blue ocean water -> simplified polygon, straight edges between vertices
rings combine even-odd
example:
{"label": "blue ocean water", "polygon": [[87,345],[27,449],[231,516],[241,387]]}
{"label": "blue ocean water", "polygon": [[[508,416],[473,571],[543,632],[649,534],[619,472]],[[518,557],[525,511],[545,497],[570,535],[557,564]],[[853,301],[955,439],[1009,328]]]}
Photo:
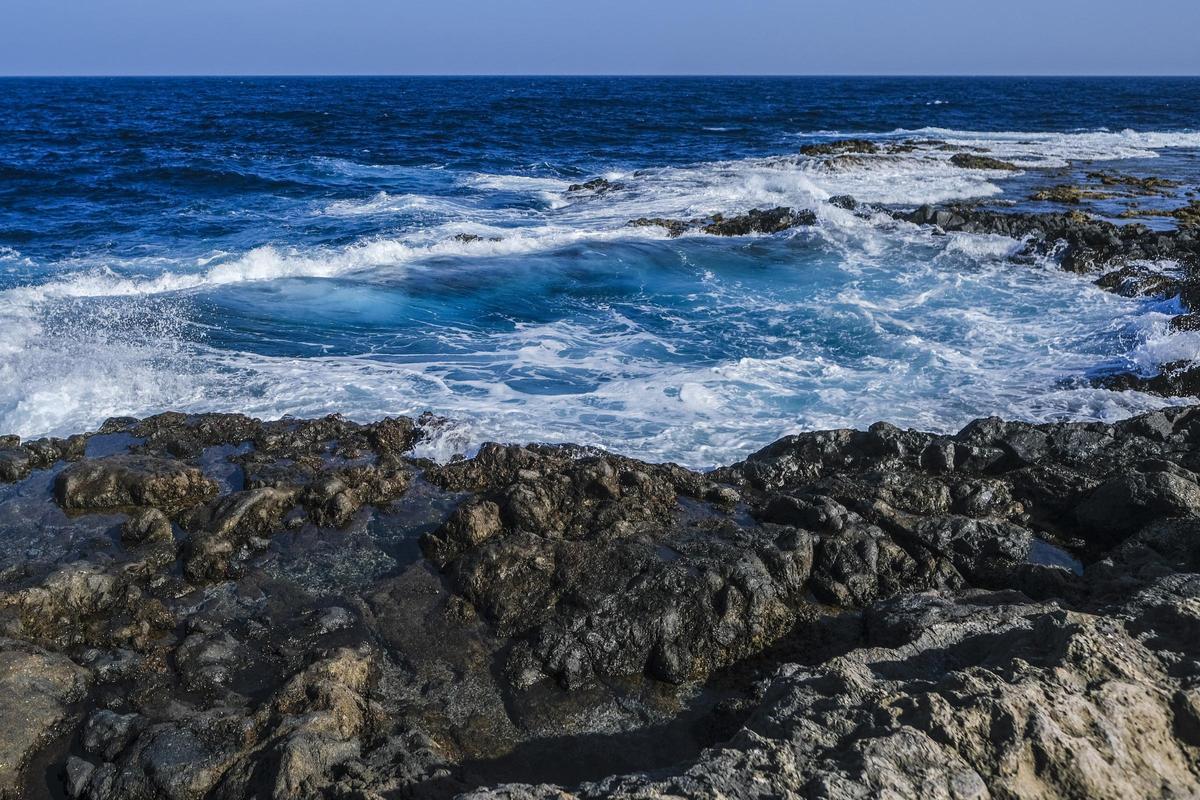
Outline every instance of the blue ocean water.
{"label": "blue ocean water", "polygon": [[[878,219],[861,219],[824,202],[833,194],[900,206],[973,199],[1025,208],[1030,190],[1099,168],[1180,178],[1191,191],[1200,180],[1200,79],[534,78],[232,78],[224,79],[0,79],[0,429],[28,436],[91,429],[109,416],[174,409],[242,411],[266,417],[340,412],[359,419],[430,410],[458,420],[432,448],[443,455],[489,439],[575,441],[695,466],[728,462],[790,431],[887,421],[944,431],[989,413],[1032,419],[1111,419],[1163,404],[1162,398],[1094,389],[1087,376],[1122,364],[1143,367],[1200,354],[1200,338],[1165,332],[1174,305],[1101,293],[1087,278],[1006,261],[1017,243],[996,237],[944,236]],[[641,216],[691,217],[778,205],[816,209],[819,225],[781,235],[721,239],[624,225]],[[802,145],[846,136],[920,143],[908,153],[830,158],[801,156]],[[982,148],[1023,168],[1017,173],[958,169],[947,146]],[[600,175],[619,185],[604,193],[569,191],[568,186]]]}

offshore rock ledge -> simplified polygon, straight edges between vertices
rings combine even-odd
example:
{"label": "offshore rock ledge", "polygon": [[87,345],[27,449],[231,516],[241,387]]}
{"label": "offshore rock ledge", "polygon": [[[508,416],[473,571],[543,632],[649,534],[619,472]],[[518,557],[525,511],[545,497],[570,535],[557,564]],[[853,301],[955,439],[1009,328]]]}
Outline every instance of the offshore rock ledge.
{"label": "offshore rock ledge", "polygon": [[61,440],[3,439],[0,502],[0,797],[144,798],[657,797],[1184,798],[1200,795],[1200,407],[1177,407],[1116,423],[1025,424],[983,418],[952,437],[876,426],[789,436],[736,464],[706,474],[568,445],[485,445],[475,457],[440,465],[413,455],[441,420],[396,418],[364,425],[337,418],[264,422],[233,414],[112,419],[97,432]]}

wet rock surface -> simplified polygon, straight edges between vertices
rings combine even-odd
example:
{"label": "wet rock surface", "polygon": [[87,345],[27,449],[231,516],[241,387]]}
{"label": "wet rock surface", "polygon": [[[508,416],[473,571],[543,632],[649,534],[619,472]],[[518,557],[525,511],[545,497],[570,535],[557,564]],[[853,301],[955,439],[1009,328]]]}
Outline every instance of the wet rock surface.
{"label": "wet rock surface", "polygon": [[950,158],[950,162],[954,165],[964,169],[971,169],[1001,171],[1015,171],[1021,168],[1011,163],[992,157],[969,153],[957,153]]}
{"label": "wet rock surface", "polygon": [[808,157],[851,154],[874,154],[879,152],[879,146],[873,141],[862,139],[845,139],[829,142],[812,144],[800,147],[800,153]]}
{"label": "wet rock surface", "polygon": [[639,218],[628,223],[629,227],[663,227],[671,237],[677,237],[692,230],[716,236],[741,236],[753,234],[773,234],[799,227],[816,225],[817,215],[811,210],[778,207],[770,210],[751,209],[743,214],[728,216],[718,214],[710,217],[687,220],[660,218]]}
{"label": "wet rock surface", "polygon": [[12,478],[21,493],[0,495],[7,545],[0,552],[0,762],[0,797],[144,798],[793,796],[1072,797],[1192,796],[1200,784],[1200,407],[1179,407],[1117,423],[1023,424],[985,418],[948,437],[880,425],[786,437],[737,464],[705,474],[570,445],[485,445],[474,457],[438,464],[416,457],[412,448],[440,424],[434,417],[359,425],[338,417],[262,422],[235,414],[116,419]]}

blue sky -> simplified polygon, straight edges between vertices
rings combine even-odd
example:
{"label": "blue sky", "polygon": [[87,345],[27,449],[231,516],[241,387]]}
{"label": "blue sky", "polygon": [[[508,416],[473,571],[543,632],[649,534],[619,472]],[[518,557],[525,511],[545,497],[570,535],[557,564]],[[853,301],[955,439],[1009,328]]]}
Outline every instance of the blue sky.
{"label": "blue sky", "polygon": [[385,0],[0,0],[0,74],[600,74],[1200,74],[1200,0],[820,0],[635,0],[441,0],[432,3]]}

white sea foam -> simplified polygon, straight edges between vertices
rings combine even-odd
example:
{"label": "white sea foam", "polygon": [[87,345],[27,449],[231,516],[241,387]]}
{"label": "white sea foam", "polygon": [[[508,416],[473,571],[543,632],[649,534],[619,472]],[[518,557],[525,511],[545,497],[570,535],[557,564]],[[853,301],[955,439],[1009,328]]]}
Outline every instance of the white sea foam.
{"label": "white sea foam", "polygon": [[[842,255],[837,267],[846,277],[837,296],[802,299],[819,326],[820,314],[851,315],[866,323],[879,339],[877,353],[847,362],[801,348],[783,355],[748,357],[710,365],[671,364],[646,353],[675,351],[679,342],[651,332],[615,308],[600,325],[564,320],[518,326],[474,343],[480,350],[400,359],[379,355],[297,358],[235,352],[190,342],[182,313],[160,305],[160,319],[176,321],[148,330],[121,317],[108,326],[89,323],[73,337],[41,330],[23,358],[5,361],[12,396],[0,398],[1,427],[25,433],[62,432],[94,426],[108,414],[147,414],[163,408],[240,411],[264,417],[342,412],[359,419],[432,410],[463,420],[426,444],[426,454],[443,458],[489,439],[571,441],[618,449],[635,455],[705,466],[738,458],[786,432],[888,421],[949,432],[980,413],[1041,420],[1072,417],[1111,419],[1163,405],[1166,401],[1146,395],[1057,385],[1063,375],[1083,373],[1103,357],[1088,335],[1137,321],[1147,359],[1173,354],[1159,338],[1166,316],[1142,303],[1102,292],[1080,278],[1050,270],[1014,269],[1002,260],[1012,241],[954,234],[935,243],[918,228],[886,230],[859,220],[822,232],[822,246]],[[747,292],[725,275],[699,273],[696,303],[726,310],[725,326],[752,336],[797,309],[793,303]],[[549,374],[585,376],[575,391],[546,393],[526,388],[521,379]],[[884,290],[866,288],[887,280]],[[1032,302],[1038,313],[1021,310]]]}
{"label": "white sea foam", "polygon": [[[333,278],[361,272],[393,274],[422,259],[458,256],[463,258],[516,255],[551,250],[582,242],[666,238],[666,232],[658,227],[590,230],[556,226],[542,226],[519,229],[499,229],[476,225],[457,224],[418,236],[427,243],[418,243],[397,239],[372,239],[341,249],[302,251],[266,246],[200,270],[165,272],[152,277],[129,277],[102,266],[56,280],[0,291],[0,317],[17,309],[25,309],[45,302],[74,298],[124,297],[178,293],[237,284],[292,278]],[[465,240],[454,238],[457,233],[470,232],[483,239]]]}
{"label": "white sea foam", "polygon": [[367,200],[342,200],[331,203],[319,211],[324,215],[341,217],[422,212],[451,216],[460,216],[472,211],[470,206],[445,199],[423,195],[407,194],[394,195],[381,191]]}
{"label": "white sea foam", "polygon": [[955,146],[986,148],[990,155],[1027,167],[1062,167],[1073,161],[1094,160],[1148,159],[1157,157],[1161,150],[1171,148],[1200,148],[1200,132],[1136,131],[1132,130],[1114,131],[1042,132],[1014,131],[971,131],[929,127],[917,129],[898,129],[888,132],[844,134],[834,131],[824,131],[796,135],[800,137],[814,136],[824,138],[846,135],[874,139],[931,139]]}
{"label": "white sea foam", "polygon": [[[342,412],[359,419],[429,410],[461,419],[426,442],[425,454],[443,459],[488,439],[574,441],[701,467],[738,458],[786,432],[869,423],[879,419],[948,432],[981,413],[1028,419],[1112,419],[1163,405],[1163,398],[1062,383],[1117,355],[1144,369],[1200,353],[1200,334],[1170,335],[1167,309],[1104,293],[1078,277],[1005,263],[1018,244],[1011,239],[958,234],[942,237],[882,218],[867,221],[824,201],[848,193],[865,202],[914,204],[998,195],[1004,175],[951,165],[951,153],[931,147],[908,153],[836,159],[792,157],[752,159],[606,174],[625,188],[601,194],[565,192],[570,182],[553,178],[478,174],[461,177],[454,198],[378,192],[324,206],[327,216],[386,216],[389,232],[348,246],[304,249],[264,246],[239,254],[215,253],[200,259],[60,264],[44,282],[0,291],[0,429],[30,435],[84,430],[115,414],[147,414],[167,408],[241,411],[265,417]],[[694,308],[678,310],[676,337],[653,333],[617,308],[605,308],[602,324],[559,320],[494,332],[482,340],[471,331],[447,330],[445,352],[419,356],[364,351],[356,356],[284,357],[242,352],[207,343],[192,324],[189,300],[256,282],[311,278],[386,285],[414,270],[491,269],[492,259],[637,239],[666,240],[663,228],[626,228],[627,220],[644,216],[688,218],[779,205],[815,209],[821,224],[792,233],[802,269],[828,269],[837,293],[786,300],[746,289],[718,263],[694,264]],[[1200,134],[1002,134],[926,129],[888,133],[891,138],[932,138],[978,148],[1032,168],[1074,159],[1148,157],[1161,147],[1200,147]],[[719,308],[725,326],[761,344],[766,355],[695,364],[677,356],[686,341],[712,335],[688,314]],[[811,314],[814,329],[844,319],[874,339],[869,351],[850,361],[801,343],[788,321],[799,309]],[[492,208],[467,192],[526,195],[539,202]],[[323,167],[348,176],[376,176],[391,168],[330,162]],[[569,376],[568,387],[549,392],[530,387],[544,376]],[[684,269],[693,269],[687,240],[673,243]],[[1111,353],[1116,331],[1132,342],[1126,353]],[[0,265],[22,264],[20,253],[2,252]]]}

